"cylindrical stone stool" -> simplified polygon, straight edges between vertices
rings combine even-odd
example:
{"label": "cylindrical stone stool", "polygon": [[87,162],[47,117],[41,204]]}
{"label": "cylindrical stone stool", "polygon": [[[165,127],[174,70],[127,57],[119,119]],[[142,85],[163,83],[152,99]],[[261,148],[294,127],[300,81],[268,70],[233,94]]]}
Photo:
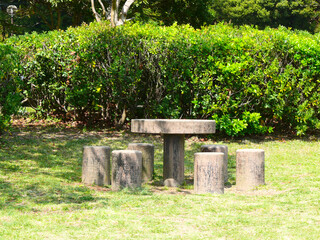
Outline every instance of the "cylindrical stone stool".
{"label": "cylindrical stone stool", "polygon": [[223,166],[224,178],[224,182],[227,183],[228,181],[228,147],[225,145],[204,145],[202,146],[201,147],[201,152],[220,152],[224,153],[224,162]]}
{"label": "cylindrical stone stool", "polygon": [[142,154],[140,151],[132,150],[117,150],[112,152],[112,190],[117,191],[123,188],[136,188],[141,186],[142,164]]}
{"label": "cylindrical stone stool", "polygon": [[265,185],[265,163],[264,165],[265,158],[265,154],[264,150],[258,149],[240,149],[242,150],[237,150],[236,155],[236,189],[242,191],[251,190],[260,185]]}
{"label": "cylindrical stone stool", "polygon": [[224,157],[224,153],[218,152],[203,152],[199,153],[195,153],[194,172],[194,191],[199,194],[204,193],[213,193],[224,194],[224,175],[223,171]]}
{"label": "cylindrical stone stool", "polygon": [[128,150],[137,150],[142,152],[142,182],[147,182],[151,180],[152,180],[153,176],[154,168],[154,146],[153,144],[141,143],[130,143],[128,146]]}
{"label": "cylindrical stone stool", "polygon": [[83,151],[82,177],[82,182],[86,184],[95,184],[99,186],[109,185],[111,184],[110,175],[110,151],[111,151],[110,147],[104,146],[84,146]]}

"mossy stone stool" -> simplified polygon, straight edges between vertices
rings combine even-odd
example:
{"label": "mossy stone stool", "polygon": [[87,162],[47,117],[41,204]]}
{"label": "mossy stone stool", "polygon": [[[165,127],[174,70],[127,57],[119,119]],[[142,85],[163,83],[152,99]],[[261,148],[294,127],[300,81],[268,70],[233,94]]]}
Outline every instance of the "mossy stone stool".
{"label": "mossy stone stool", "polygon": [[130,143],[128,146],[128,150],[136,150],[141,151],[142,155],[142,181],[143,183],[152,180],[153,176],[154,168],[154,146],[153,144],[141,143]]}
{"label": "mossy stone stool", "polygon": [[111,183],[113,191],[117,191],[123,188],[136,188],[141,187],[142,163],[142,155],[141,151],[131,150],[117,150],[112,152],[112,179]]}
{"label": "mossy stone stool", "polygon": [[111,184],[110,173],[110,151],[111,151],[110,147],[104,146],[83,146],[83,152],[82,175],[82,182],[90,185],[94,184],[100,186],[109,185]]}

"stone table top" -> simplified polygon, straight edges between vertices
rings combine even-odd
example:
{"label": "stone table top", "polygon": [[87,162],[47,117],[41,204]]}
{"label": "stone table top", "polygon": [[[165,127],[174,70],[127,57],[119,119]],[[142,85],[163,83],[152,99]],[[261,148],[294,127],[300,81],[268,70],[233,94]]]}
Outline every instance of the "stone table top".
{"label": "stone table top", "polygon": [[215,133],[216,125],[214,120],[209,120],[187,119],[131,119],[131,132],[136,133],[162,134],[208,134]]}

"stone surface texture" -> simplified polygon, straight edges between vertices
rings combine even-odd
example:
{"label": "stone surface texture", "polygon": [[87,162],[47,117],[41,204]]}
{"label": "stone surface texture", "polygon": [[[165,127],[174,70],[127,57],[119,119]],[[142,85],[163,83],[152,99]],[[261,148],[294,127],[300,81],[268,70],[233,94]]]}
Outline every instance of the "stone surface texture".
{"label": "stone surface texture", "polygon": [[110,151],[111,151],[110,147],[104,146],[84,146],[83,151],[82,177],[82,181],[83,183],[92,185],[93,184],[100,186],[109,185],[111,184],[110,177]]}
{"label": "stone surface texture", "polygon": [[154,165],[154,146],[153,144],[141,143],[130,143],[128,146],[128,150],[134,150],[141,151],[142,155],[142,182],[147,182],[153,179]]}
{"label": "stone surface texture", "polygon": [[195,153],[194,174],[194,189],[195,193],[199,194],[206,193],[211,193],[224,194],[224,175],[223,171],[224,157],[224,153],[220,152],[202,152],[200,153]]}
{"label": "stone surface texture", "polygon": [[244,191],[251,190],[258,186],[265,184],[265,154],[264,150],[258,149],[240,149],[242,150],[237,150],[236,155],[236,188],[240,191]]}
{"label": "stone surface texture", "polygon": [[113,191],[117,191],[123,188],[136,188],[141,186],[142,178],[141,180],[142,172],[142,154],[140,151],[132,150],[117,150],[112,152],[112,177],[111,182]]}
{"label": "stone surface texture", "polygon": [[215,133],[215,120],[205,120],[171,119],[132,119],[131,122],[131,131],[135,133],[163,134],[208,134]]}
{"label": "stone surface texture", "polygon": [[224,182],[227,183],[228,181],[228,146],[224,145],[221,145],[215,144],[213,145],[202,145],[201,148],[201,152],[220,152],[224,153],[224,162],[223,166],[224,178]]}
{"label": "stone surface texture", "polygon": [[163,170],[163,177],[165,185],[167,187],[165,179],[175,179],[179,185],[183,183],[184,179],[184,135],[173,135],[165,134],[164,137],[164,147]]}

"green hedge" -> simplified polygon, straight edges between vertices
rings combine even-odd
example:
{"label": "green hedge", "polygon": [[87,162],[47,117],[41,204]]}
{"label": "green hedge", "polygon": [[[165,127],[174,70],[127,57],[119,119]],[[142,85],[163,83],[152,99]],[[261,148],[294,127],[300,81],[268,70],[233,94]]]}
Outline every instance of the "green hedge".
{"label": "green hedge", "polygon": [[0,135],[4,131],[6,131],[10,125],[11,121],[11,116],[17,112],[20,105],[21,96],[20,96],[18,88],[18,66],[19,60],[18,56],[12,47],[0,44]]}
{"label": "green hedge", "polygon": [[319,110],[320,96],[319,92],[320,54],[319,35],[312,35],[306,32],[293,32],[285,28],[260,30],[250,27],[235,28],[229,25],[220,24],[196,30],[187,25],[166,27],[151,25],[129,24],[111,30],[107,25],[94,23],[77,28],[71,28],[66,31],[56,31],[45,34],[32,34],[10,39],[8,43],[15,45],[20,50],[24,82],[21,88],[30,105],[43,115],[54,113],[65,118],[71,110],[77,120],[94,122],[100,119],[110,124],[117,124],[135,117],[152,118],[192,118],[215,119],[221,131],[232,136],[270,132],[274,128],[289,131],[294,131],[299,135],[309,130],[320,129]]}

